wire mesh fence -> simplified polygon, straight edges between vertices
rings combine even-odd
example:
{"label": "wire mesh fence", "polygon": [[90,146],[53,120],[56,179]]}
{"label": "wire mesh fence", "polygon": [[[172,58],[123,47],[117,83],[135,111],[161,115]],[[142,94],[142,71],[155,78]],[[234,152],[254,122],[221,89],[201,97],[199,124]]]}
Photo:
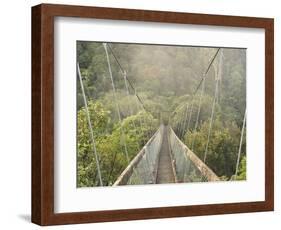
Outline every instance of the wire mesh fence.
{"label": "wire mesh fence", "polygon": [[173,164],[176,172],[176,179],[178,183],[183,182],[193,182],[214,181],[218,181],[219,179],[197,156],[181,142],[172,129],[170,127],[169,132],[169,139],[171,147],[171,152]]}
{"label": "wire mesh fence", "polygon": [[138,154],[131,162],[121,175],[117,180],[114,185],[121,185],[128,184],[132,185],[137,184],[152,184],[156,183],[156,178],[159,154],[162,142],[163,134],[163,130],[164,128],[162,124],[158,130],[147,143]]}

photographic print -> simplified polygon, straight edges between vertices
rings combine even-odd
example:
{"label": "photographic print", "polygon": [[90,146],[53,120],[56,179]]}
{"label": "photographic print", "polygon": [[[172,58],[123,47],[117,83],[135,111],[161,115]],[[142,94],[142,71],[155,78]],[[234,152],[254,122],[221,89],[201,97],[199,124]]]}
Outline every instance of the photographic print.
{"label": "photographic print", "polygon": [[41,4],[32,7],[32,199],[31,222],[42,225],[70,224],[224,214],[274,210],[274,18],[266,18],[160,11],[49,4]]}
{"label": "photographic print", "polygon": [[246,180],[247,169],[246,144],[246,49],[240,48],[209,47],[114,43],[87,41],[77,41],[77,187],[84,187],[182,183]]}

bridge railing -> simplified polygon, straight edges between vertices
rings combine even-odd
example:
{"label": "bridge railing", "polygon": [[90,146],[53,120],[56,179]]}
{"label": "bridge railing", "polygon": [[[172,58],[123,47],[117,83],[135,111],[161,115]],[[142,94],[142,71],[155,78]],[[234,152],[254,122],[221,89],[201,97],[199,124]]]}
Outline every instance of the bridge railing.
{"label": "bridge railing", "polygon": [[114,186],[130,184],[152,184],[156,183],[156,179],[158,164],[159,154],[162,142],[163,136],[163,125],[161,125],[154,135],[150,139],[146,144],[135,157],[121,174],[113,185]]}
{"label": "bridge railing", "polygon": [[220,180],[218,176],[202,161],[180,140],[174,132],[170,126],[169,133],[169,139],[171,147],[171,152],[173,164],[176,172],[176,182],[186,182],[207,181],[218,181]]}

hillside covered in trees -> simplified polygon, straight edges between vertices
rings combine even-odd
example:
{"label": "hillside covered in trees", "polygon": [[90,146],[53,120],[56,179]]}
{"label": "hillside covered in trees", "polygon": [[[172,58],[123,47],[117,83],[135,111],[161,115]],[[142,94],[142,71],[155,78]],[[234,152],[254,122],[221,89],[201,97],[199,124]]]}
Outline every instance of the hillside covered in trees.
{"label": "hillside covered in trees", "polygon": [[[105,50],[104,43],[77,41],[77,58],[78,68],[83,86],[77,79],[77,187],[88,187],[101,185],[100,175],[102,179],[102,185],[112,185],[128,164],[145,144],[162,123],[170,125],[182,141],[223,180],[246,180],[246,134],[243,139],[237,177],[234,178],[246,105],[246,49],[240,49],[196,47],[108,43]],[[84,88],[90,116],[88,120],[82,88]],[[91,141],[91,131],[88,124],[90,119],[95,145]],[[93,151],[94,147],[99,154],[96,160]],[[97,169],[97,160],[99,160],[100,176]],[[210,119],[212,119],[212,125],[210,133]],[[206,156],[206,143],[208,139],[208,144]]]}

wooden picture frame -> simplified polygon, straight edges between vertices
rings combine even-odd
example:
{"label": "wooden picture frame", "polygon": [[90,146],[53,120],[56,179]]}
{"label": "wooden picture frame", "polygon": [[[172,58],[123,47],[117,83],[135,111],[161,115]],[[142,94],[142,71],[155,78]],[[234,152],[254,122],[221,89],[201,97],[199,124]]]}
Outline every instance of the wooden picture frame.
{"label": "wooden picture frame", "polygon": [[[187,13],[182,13],[125,9],[62,5],[43,4],[32,7],[32,222],[41,225],[72,224],[94,222],[116,221],[159,218],[179,217],[247,212],[270,211],[274,210],[274,23],[273,19],[265,18],[242,17]],[[236,203],[182,206],[154,208],[149,208],[118,210],[65,213],[54,213],[54,20],[56,16],[103,19],[137,21],[202,25],[254,28],[261,28],[265,30],[265,123],[265,201]]]}

